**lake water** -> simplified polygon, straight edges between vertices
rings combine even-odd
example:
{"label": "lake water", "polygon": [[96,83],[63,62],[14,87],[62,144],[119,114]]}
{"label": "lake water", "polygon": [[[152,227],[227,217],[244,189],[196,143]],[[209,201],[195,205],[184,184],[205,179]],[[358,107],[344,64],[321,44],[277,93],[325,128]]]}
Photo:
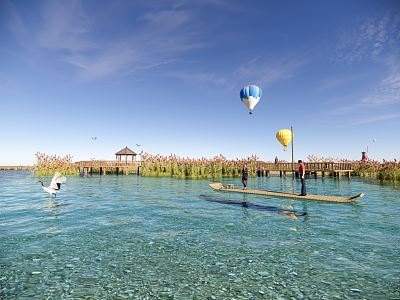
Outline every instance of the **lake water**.
{"label": "lake water", "polygon": [[[0,299],[304,299],[400,299],[400,191],[397,187],[359,179],[307,179],[308,193],[354,195],[362,192],[367,195],[353,204],[341,204],[237,194],[230,194],[213,191],[209,188],[207,180],[185,180],[131,176],[117,176],[69,177],[56,199],[50,199],[37,182],[38,178],[24,172],[6,171],[0,173]],[[291,190],[291,177],[250,178],[248,187],[275,190]],[[280,209],[308,212],[306,216],[296,216],[280,213]],[[253,207],[228,204],[226,200],[237,202],[250,201]],[[224,179],[225,183],[241,184],[239,179]],[[43,178],[44,183],[49,183],[51,178]],[[299,181],[294,186],[299,191]]]}

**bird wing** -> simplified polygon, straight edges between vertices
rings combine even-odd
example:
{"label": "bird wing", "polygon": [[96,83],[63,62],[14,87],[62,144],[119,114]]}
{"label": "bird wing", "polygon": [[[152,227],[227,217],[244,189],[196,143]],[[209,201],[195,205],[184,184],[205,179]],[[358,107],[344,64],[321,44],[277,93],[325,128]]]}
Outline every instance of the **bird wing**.
{"label": "bird wing", "polygon": [[56,190],[60,189],[60,185],[66,181],[66,177],[61,175],[59,172],[56,172],[52,179],[52,180],[49,187],[52,188]]}

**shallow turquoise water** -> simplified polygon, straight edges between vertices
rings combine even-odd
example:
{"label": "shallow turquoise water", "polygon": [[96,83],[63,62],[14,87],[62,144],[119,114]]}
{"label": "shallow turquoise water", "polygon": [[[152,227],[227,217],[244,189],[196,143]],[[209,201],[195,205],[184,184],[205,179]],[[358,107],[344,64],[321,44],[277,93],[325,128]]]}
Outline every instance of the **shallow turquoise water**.
{"label": "shallow turquoise water", "polygon": [[[168,178],[146,178],[134,176],[117,176],[69,177],[56,199],[50,199],[37,183],[37,178],[23,172],[0,172],[0,299],[7,299],[295,299],[400,299],[400,189],[358,179],[307,179],[308,193],[351,195],[363,192],[367,195],[355,204],[337,204],[255,196],[247,196],[215,192],[208,188],[206,180],[180,180]],[[217,200],[246,201],[257,204],[308,212],[308,216],[296,219],[284,214],[207,201],[208,198]],[[291,190],[291,178],[250,178],[249,187],[277,190]],[[240,183],[238,179],[224,179],[226,183]]]}

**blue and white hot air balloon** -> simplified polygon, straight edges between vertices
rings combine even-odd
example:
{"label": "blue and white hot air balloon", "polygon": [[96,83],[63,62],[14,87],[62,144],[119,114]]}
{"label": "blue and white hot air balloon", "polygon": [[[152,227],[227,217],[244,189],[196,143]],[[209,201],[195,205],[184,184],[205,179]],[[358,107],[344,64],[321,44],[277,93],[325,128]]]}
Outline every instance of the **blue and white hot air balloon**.
{"label": "blue and white hot air balloon", "polygon": [[240,96],[241,100],[250,110],[249,114],[252,114],[252,111],[256,105],[259,101],[262,95],[262,89],[255,85],[249,85],[244,87],[243,87],[240,92]]}

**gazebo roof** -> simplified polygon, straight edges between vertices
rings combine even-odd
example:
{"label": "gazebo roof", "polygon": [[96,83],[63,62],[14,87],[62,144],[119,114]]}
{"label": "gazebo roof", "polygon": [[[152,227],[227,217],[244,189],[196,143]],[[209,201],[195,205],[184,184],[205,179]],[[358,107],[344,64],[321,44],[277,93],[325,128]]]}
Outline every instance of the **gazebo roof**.
{"label": "gazebo roof", "polygon": [[134,156],[138,154],[136,153],[127,147],[125,147],[125,148],[121,150],[114,154],[117,155],[132,155]]}

